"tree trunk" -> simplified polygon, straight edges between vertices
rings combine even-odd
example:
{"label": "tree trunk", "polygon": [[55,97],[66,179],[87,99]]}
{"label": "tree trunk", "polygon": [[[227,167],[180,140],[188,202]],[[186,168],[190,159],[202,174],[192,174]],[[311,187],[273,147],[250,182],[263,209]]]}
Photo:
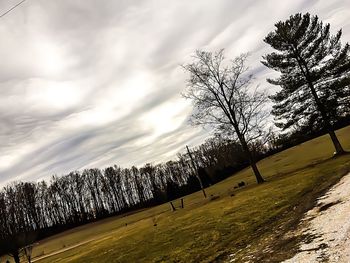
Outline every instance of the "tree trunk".
{"label": "tree trunk", "polygon": [[244,151],[248,157],[250,164],[256,178],[257,183],[260,184],[265,182],[265,181],[260,173],[260,172],[257,167],[255,158],[252,153],[251,153],[243,135],[238,132],[238,129],[236,129],[236,132],[240,141]]}
{"label": "tree trunk", "polygon": [[207,196],[201,179],[198,173],[198,170],[194,162],[193,158],[189,149],[188,146],[186,146],[188,154],[189,154],[191,161],[192,162],[193,170],[198,180],[203,194],[206,199],[207,197]]}
{"label": "tree trunk", "polygon": [[14,251],[12,254],[12,256],[14,259],[15,263],[20,263],[20,260],[18,251]]}
{"label": "tree trunk", "polygon": [[256,165],[255,157],[253,155],[250,151],[248,145],[244,136],[244,134],[242,134],[239,128],[238,122],[237,122],[234,111],[230,108],[229,109],[230,117],[230,121],[236,133],[242,147],[249,160],[250,164],[256,178],[257,183],[260,184],[264,183],[265,181],[259,171]]}
{"label": "tree trunk", "polygon": [[256,165],[256,163],[254,159],[250,161],[250,164],[252,169],[254,173],[258,184],[264,183],[265,181],[261,175]]}
{"label": "tree trunk", "polygon": [[330,130],[329,133],[330,136],[336,151],[336,155],[340,155],[345,153],[345,152],[340,143],[334,131],[332,130]]}
{"label": "tree trunk", "polygon": [[340,143],[333,129],[327,114],[326,110],[320,100],[317,94],[312,82],[308,80],[309,87],[311,90],[312,94],[314,98],[318,109],[321,114],[323,120],[326,128],[330,136],[336,152],[336,155],[340,155],[345,153],[345,152]]}
{"label": "tree trunk", "polygon": [[[316,103],[316,105],[319,111],[320,112],[326,128],[331,138],[333,144],[336,151],[336,155],[340,155],[345,153],[345,152],[340,143],[336,135],[328,117],[327,111],[326,110],[324,106],[320,100],[318,96],[313,83],[310,77],[310,73],[307,64],[304,59],[302,59],[297,50],[296,48],[295,50],[295,54],[300,68],[305,78],[313,96]],[[303,67],[304,65],[305,69]]]}

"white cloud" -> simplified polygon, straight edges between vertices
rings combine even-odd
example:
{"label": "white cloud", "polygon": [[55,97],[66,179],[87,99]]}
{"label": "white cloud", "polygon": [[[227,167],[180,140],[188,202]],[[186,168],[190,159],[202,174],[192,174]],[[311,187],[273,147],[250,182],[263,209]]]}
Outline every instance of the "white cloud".
{"label": "white cloud", "polygon": [[[332,29],[336,30],[342,27],[344,32],[343,41],[350,41],[349,4],[346,0],[327,1],[305,0],[289,1],[267,0],[232,1],[228,0],[208,1],[163,1],[159,0],[133,1],[120,0],[116,1],[70,0],[55,1],[37,0],[28,1],[0,20],[0,56],[2,60],[0,68],[0,183],[18,179],[34,180],[87,167],[103,167],[114,164],[129,165],[167,160],[183,149],[186,144],[193,146],[202,142],[209,132],[192,127],[186,122],[191,110],[190,102],[182,100],[179,95],[185,84],[186,75],[179,65],[191,59],[192,52],[199,48],[213,50],[225,48],[228,58],[251,50],[250,64],[252,70],[257,73],[255,83],[270,88],[264,79],[274,73],[260,65],[261,56],[270,49],[261,40],[272,29],[275,22],[297,12],[311,11],[332,24]],[[6,10],[17,1],[0,1],[0,10]]]}

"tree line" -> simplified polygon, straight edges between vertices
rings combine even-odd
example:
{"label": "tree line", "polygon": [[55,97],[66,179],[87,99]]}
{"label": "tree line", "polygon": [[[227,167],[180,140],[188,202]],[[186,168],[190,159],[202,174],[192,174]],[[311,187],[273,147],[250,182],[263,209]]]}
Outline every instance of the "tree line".
{"label": "tree line", "polygon": [[[224,179],[240,169],[250,166],[258,184],[266,182],[256,164],[261,158],[294,145],[301,141],[322,133],[328,133],[337,155],[345,153],[333,129],[346,125],[350,122],[350,73],[349,44],[342,45],[340,41],[342,33],[340,29],[334,36],[330,34],[330,25],[307,13],[292,15],[288,20],[275,23],[275,29],[263,40],[275,50],[264,56],[262,62],[266,66],[280,73],[276,79],[268,79],[269,83],[280,86],[279,91],[269,97],[267,91],[252,86],[252,77],[246,64],[247,55],[243,54],[231,60],[226,60],[223,50],[212,52],[197,50],[192,62],[183,66],[189,76],[183,96],[192,100],[194,108],[191,120],[194,125],[211,126],[218,134],[192,150],[193,161],[188,153],[178,154],[177,160],[155,165],[147,164],[142,167],[125,168],[114,166],[103,169],[87,169],[83,171],[75,171],[63,176],[53,176],[49,182],[19,182],[8,185],[0,192],[0,253],[10,253],[18,263],[20,249],[37,240],[69,228],[110,216],[166,202],[200,189],[202,182],[205,187]],[[271,113],[274,117],[275,125],[283,131],[272,132],[265,126],[270,113],[265,104],[270,100],[273,104]],[[201,184],[197,179],[197,175],[202,180]]]}
{"label": "tree line", "polygon": [[[120,214],[130,211],[157,205],[200,190],[200,186],[193,169],[188,153],[179,153],[176,161],[171,161],[155,165],[147,164],[139,168],[134,166],[130,168],[123,168],[116,165],[101,170],[96,168],[79,171],[74,171],[62,176],[52,176],[49,182],[44,181],[38,182],[14,182],[4,187],[0,192],[0,252],[10,254],[17,260],[19,259],[20,249],[38,240],[70,228],[111,216]],[[234,172],[241,169],[249,164],[244,153],[241,148],[236,142],[215,137],[191,150],[196,169],[205,187],[215,183],[229,176]],[[262,144],[256,152],[263,154],[266,150]]]}

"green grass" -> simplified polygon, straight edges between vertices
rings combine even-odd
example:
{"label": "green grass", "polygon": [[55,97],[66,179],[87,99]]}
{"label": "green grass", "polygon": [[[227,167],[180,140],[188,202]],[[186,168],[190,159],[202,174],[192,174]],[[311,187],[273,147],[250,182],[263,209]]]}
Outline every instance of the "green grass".
{"label": "green grass", "polygon": [[[262,160],[258,165],[267,183],[257,185],[250,169],[246,169],[223,181],[207,189],[208,195],[216,195],[221,198],[211,201],[203,198],[201,191],[185,197],[185,208],[171,212],[169,204],[165,204],[123,217],[111,218],[68,231],[41,242],[33,251],[33,256],[46,255],[55,251],[83,242],[91,240],[83,245],[37,262],[161,262],[211,262],[226,259],[229,254],[234,253],[238,261],[250,254],[263,260],[265,256],[271,258],[272,253],[276,261],[284,259],[294,251],[297,239],[286,240],[280,236],[294,226],[304,212],[312,206],[316,198],[350,170],[350,154],[332,159],[333,151],[329,136],[322,136]],[[350,150],[350,126],[336,132],[345,149]],[[241,180],[248,183],[247,187],[240,189],[232,189]],[[177,199],[176,205],[180,205]]]}

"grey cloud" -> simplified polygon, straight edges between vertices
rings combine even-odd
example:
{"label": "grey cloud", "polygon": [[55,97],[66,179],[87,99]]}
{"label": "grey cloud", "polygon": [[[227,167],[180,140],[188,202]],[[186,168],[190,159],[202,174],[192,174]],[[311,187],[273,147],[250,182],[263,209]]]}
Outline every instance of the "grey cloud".
{"label": "grey cloud", "polygon": [[[145,131],[142,127],[138,126],[137,118],[143,113],[148,111],[174,96],[175,90],[165,90],[158,94],[152,94],[129,115],[120,120],[110,123],[106,126],[102,126],[95,128],[81,129],[77,134],[63,134],[57,139],[29,154],[25,156],[13,167],[1,172],[1,181],[7,181],[14,175],[19,175],[25,171],[32,169],[37,173],[26,175],[25,179],[29,179],[33,180],[53,174],[62,174],[68,171],[79,169],[85,166],[90,162],[97,162],[101,156],[113,154],[108,160],[118,164],[118,157],[124,157],[128,156],[128,152],[122,149],[124,146],[131,145],[136,140],[145,136],[149,135],[149,131]],[[18,129],[17,141],[30,138],[35,129],[43,129],[53,123],[58,119],[70,116],[70,114],[57,116],[50,116],[49,120],[24,120],[19,124],[17,119],[16,125],[22,127]],[[144,159],[138,159],[137,155],[127,157],[130,163],[140,165]],[[103,165],[108,165],[109,163],[104,162]],[[85,149],[87,144],[88,150]],[[132,149],[138,151],[140,149]],[[127,164],[124,160],[123,164]],[[41,168],[37,171],[37,167]]]}
{"label": "grey cloud", "polygon": [[[83,0],[73,1],[57,1],[31,0],[0,20],[0,32],[4,39],[0,43],[0,55],[3,61],[0,65],[0,158],[9,165],[0,166],[0,183],[15,179],[36,180],[54,174],[63,174],[73,170],[96,166],[101,168],[112,164],[137,165],[147,162],[156,162],[170,159],[187,144],[194,146],[201,143],[211,132],[190,126],[186,121],[191,109],[186,107],[180,114],[184,121],[175,128],[155,136],[155,132],[142,121],[145,116],[167,103],[176,100],[184,87],[186,75],[179,66],[189,60],[193,50],[200,48],[211,50],[225,48],[228,57],[251,50],[250,67],[256,78],[253,85],[259,84],[274,91],[265,81],[266,77],[275,74],[260,64],[261,56],[270,50],[261,40],[272,28],[276,21],[287,18],[291,13],[308,11],[319,14],[320,18],[332,21],[344,31],[343,42],[350,41],[350,23],[340,15],[350,13],[349,3],[345,0],[338,0],[330,2],[312,0],[280,1],[276,0],[258,1],[231,1],[227,0],[211,1],[132,1],[128,0],[106,1]],[[68,80],[72,90],[78,94],[79,99],[67,104],[69,97],[57,97],[57,104],[67,105],[63,107],[55,107],[48,102],[32,100],[32,96],[51,89],[50,85],[61,84]],[[146,83],[135,82],[129,88],[123,85],[144,73]],[[104,122],[98,123],[103,114],[116,115]],[[96,113],[98,117],[85,119],[88,112]],[[123,89],[133,89],[127,97],[123,97]],[[145,96],[137,97],[144,87],[148,87]],[[56,99],[49,94],[53,104]],[[4,4],[0,2],[0,8],[6,8]],[[115,106],[105,105],[106,101]],[[59,95],[59,85],[55,92]],[[121,93],[120,97],[111,95]]]}

